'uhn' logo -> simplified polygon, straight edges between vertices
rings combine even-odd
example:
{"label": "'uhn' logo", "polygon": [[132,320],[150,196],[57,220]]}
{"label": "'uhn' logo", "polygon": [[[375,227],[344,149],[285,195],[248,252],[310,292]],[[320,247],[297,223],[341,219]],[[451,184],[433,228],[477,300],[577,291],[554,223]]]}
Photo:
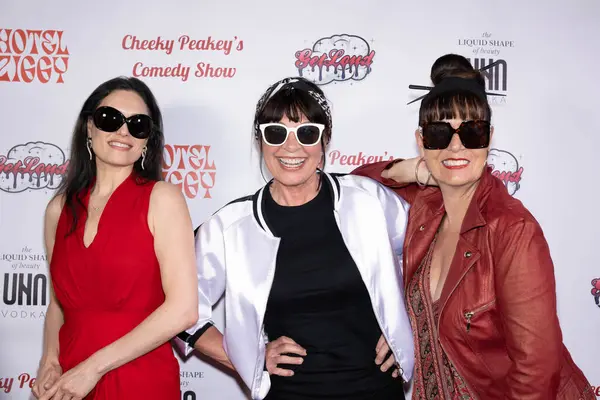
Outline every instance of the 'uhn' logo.
{"label": "'uhn' logo", "polygon": [[343,34],[319,39],[312,47],[297,51],[295,55],[296,59],[295,65],[298,70],[299,75],[308,79],[319,85],[324,85],[334,81],[363,80],[371,71],[371,67],[375,53],[364,39],[358,36]]}

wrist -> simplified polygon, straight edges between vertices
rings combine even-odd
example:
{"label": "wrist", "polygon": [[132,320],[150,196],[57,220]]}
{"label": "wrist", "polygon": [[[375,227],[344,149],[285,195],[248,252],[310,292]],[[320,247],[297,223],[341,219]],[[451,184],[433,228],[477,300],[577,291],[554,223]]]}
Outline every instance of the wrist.
{"label": "wrist", "polygon": [[110,363],[107,357],[104,348],[95,353],[91,356],[85,361],[93,372],[101,376],[109,372],[112,368]]}
{"label": "wrist", "polygon": [[47,353],[42,355],[42,359],[41,357],[39,364],[39,367],[50,366],[60,366],[60,364],[58,356],[58,352],[49,352]]}

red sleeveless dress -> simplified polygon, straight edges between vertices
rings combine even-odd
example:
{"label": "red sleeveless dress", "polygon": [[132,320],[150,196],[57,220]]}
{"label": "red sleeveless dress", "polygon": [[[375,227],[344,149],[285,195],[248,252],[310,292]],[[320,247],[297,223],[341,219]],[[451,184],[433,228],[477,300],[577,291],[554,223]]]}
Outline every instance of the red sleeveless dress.
{"label": "red sleeveless dress", "polygon": [[[101,215],[96,236],[87,249],[83,241],[86,214],[82,210],[76,231],[65,237],[71,225],[68,208],[63,208],[58,224],[55,243],[50,267],[55,294],[64,312],[64,323],[59,332],[59,360],[64,372],[76,366],[97,351],[128,333],[164,302],[165,297],[161,284],[159,264],[154,251],[154,240],[147,223],[150,195],[156,181],[142,183],[133,173],[111,195]],[[178,400],[180,396],[179,365],[174,356],[171,345],[167,342],[156,349],[104,375],[95,387],[85,399],[104,400],[153,400]],[[89,200],[89,189],[82,194],[82,202],[86,207]]]}

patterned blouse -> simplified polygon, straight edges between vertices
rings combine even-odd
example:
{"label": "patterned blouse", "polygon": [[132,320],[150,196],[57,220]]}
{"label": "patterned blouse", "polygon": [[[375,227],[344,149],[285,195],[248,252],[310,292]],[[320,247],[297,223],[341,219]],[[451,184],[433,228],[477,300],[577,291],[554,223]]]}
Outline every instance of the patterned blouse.
{"label": "patterned blouse", "polygon": [[432,302],[430,291],[430,270],[433,250],[436,241],[434,239],[427,254],[409,284],[407,292],[408,306],[408,311],[412,326],[415,346],[415,370],[413,392],[413,399],[440,400],[469,400],[478,398],[469,389],[467,385],[448,358],[440,343],[438,335],[439,309],[438,302]]}

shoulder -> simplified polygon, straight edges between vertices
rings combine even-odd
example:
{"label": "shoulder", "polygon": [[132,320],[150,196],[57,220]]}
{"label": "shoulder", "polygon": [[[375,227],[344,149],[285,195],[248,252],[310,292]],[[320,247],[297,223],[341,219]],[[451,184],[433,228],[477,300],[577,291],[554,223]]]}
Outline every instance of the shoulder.
{"label": "shoulder", "polygon": [[498,180],[494,183],[490,193],[484,210],[484,214],[487,222],[494,228],[498,235],[505,236],[518,231],[523,234],[531,234],[529,235],[539,234],[543,235],[540,224],[527,208],[523,204],[519,199],[515,198],[508,193],[503,183]]}
{"label": "shoulder", "polygon": [[227,203],[212,214],[212,216],[194,230],[195,235],[200,230],[202,226],[217,225],[223,230],[224,230],[241,220],[253,216],[253,205],[259,192],[255,193],[257,194],[244,196],[233,200]]}
{"label": "shoulder", "polygon": [[65,198],[64,194],[58,194],[51,199],[48,203],[46,207],[45,214],[45,218],[47,222],[52,222],[56,223],[60,217],[63,208],[65,203]]}
{"label": "shoulder", "polygon": [[146,183],[151,189],[150,201],[156,205],[161,205],[166,206],[171,205],[175,205],[181,202],[181,201],[185,201],[179,187],[173,184],[167,182],[161,181],[151,181]]}

